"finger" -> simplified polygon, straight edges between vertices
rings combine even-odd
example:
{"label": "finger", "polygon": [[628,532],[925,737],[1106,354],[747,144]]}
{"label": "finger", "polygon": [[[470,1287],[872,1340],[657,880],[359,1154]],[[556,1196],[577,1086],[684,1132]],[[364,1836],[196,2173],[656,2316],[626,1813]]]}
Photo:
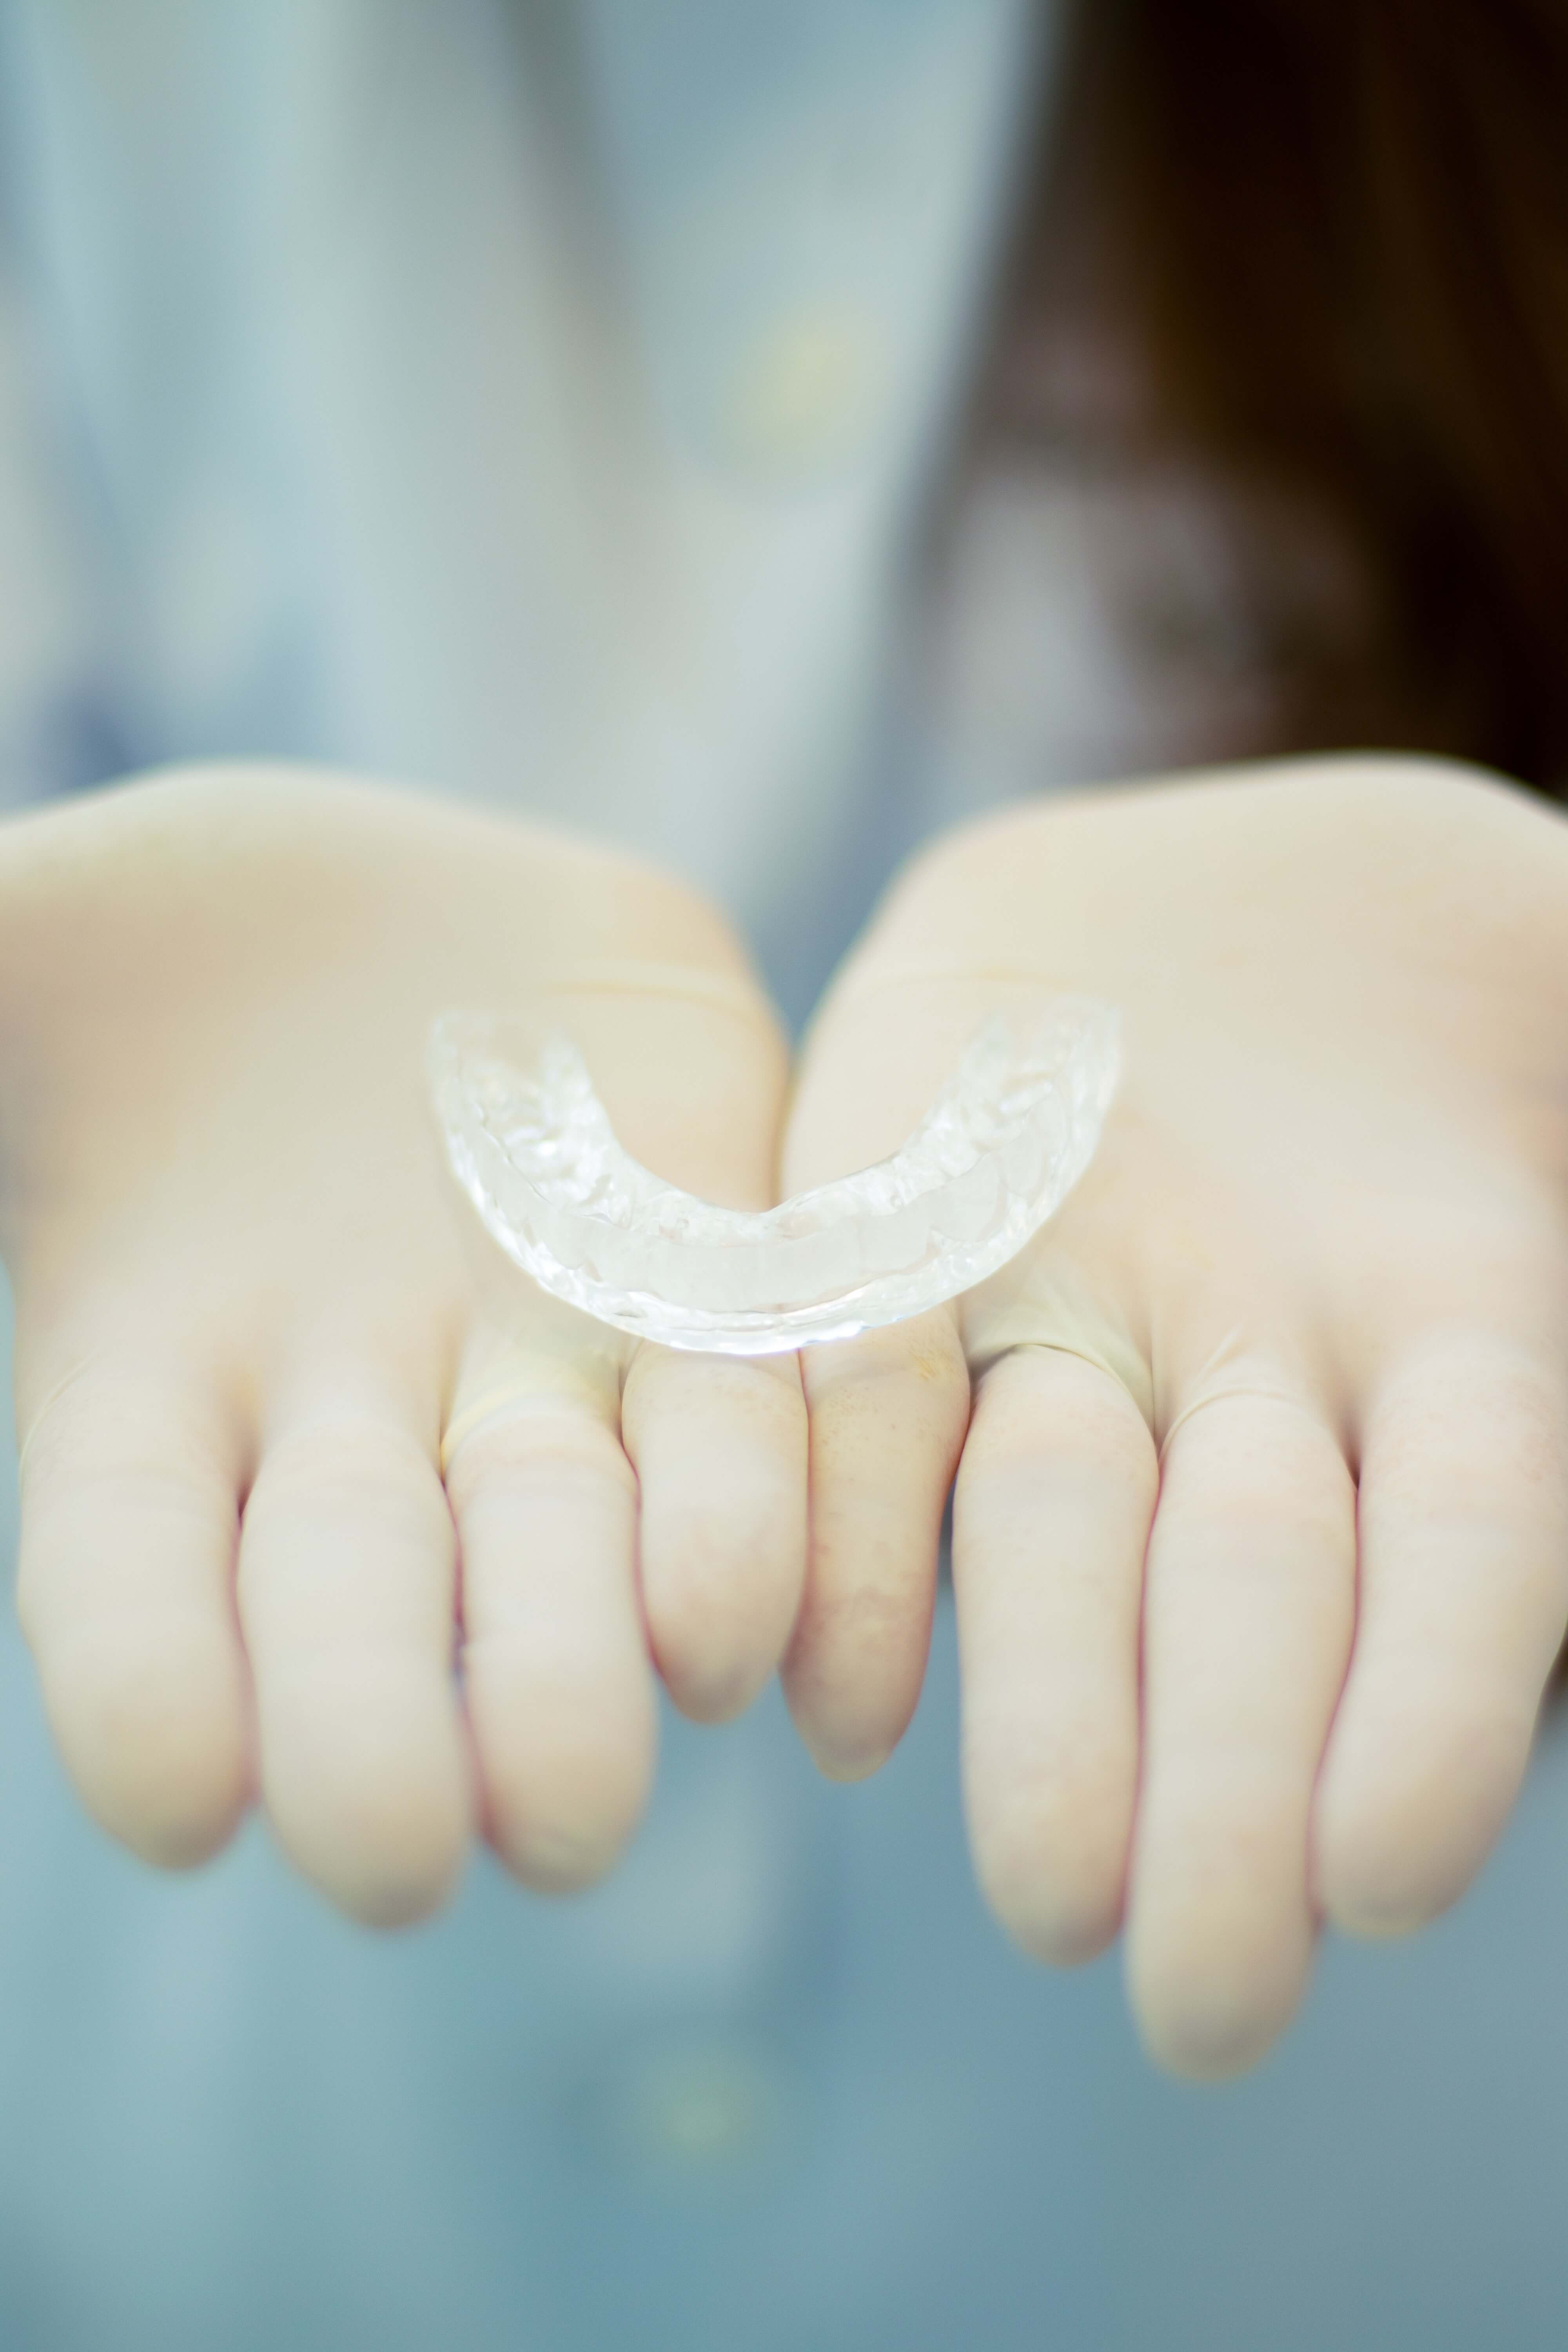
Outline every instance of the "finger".
{"label": "finger", "polygon": [[232,1594],[241,1463],[238,1429],[221,1408],[213,1379],[138,1364],[96,1364],[58,1388],[34,1422],[23,1447],[18,1613],[37,1663],[51,1732],[84,1803],[102,1825],[148,1862],[178,1868],[203,1861],[227,1840],[249,1800],[252,1784],[250,1694]]}
{"label": "finger", "polygon": [[1568,1617],[1568,1398],[1562,1370],[1480,1335],[1441,1343],[1395,1370],[1372,1405],[1364,1430],[1361,1489],[1361,1605],[1354,1656],[1326,1759],[1317,1813],[1316,1884],[1327,1915],[1354,1933],[1390,1934],[1423,1924],[1460,1894],[1495,1839],[1522,1779],[1543,1688]]}
{"label": "finger", "polygon": [[802,1367],[810,1423],[810,1539],[805,1591],[783,1672],[786,1696],[805,1743],[821,1768],[835,1778],[856,1779],[877,1768],[898,1742],[917,1702],[928,1651],[942,1514],[968,1423],[970,1383],[954,1317],[944,1308],[894,1328],[804,1353]]}
{"label": "finger", "polygon": [[1218,1398],[1179,1423],[1169,1443],[1147,1560],[1144,1612],[1144,1755],[1129,1901],[1128,1969],[1134,2004],[1152,2054],[1177,2073],[1222,2074],[1252,2063],[1288,2021],[1306,1980],[1315,1929],[1308,1885],[1308,1830],[1313,1786],[1349,1650],[1353,1613],[1355,1540],[1352,1482],[1333,1435],[1304,1402],[1265,1393]]}
{"label": "finger", "polygon": [[243,1514],[238,1577],[239,1609],[255,1680],[261,1790],[279,1840],[303,1874],[348,1912],[372,1924],[398,1925],[434,1910],[449,1892],[461,1865],[470,1824],[469,1775],[453,1675],[455,1537],[442,1486],[420,1435],[351,1373],[302,1403],[271,1439]]}
{"label": "finger", "polygon": [[983,1378],[956,1483],[953,1524],[953,1575],[963,1673],[964,1794],[978,1877],[1003,1925],[1036,1957],[1063,1964],[1100,1950],[1119,1927],[1138,1771],[1139,1621],[1144,1553],[1159,1479],[1150,1431],[1127,1392],[1104,1371],[1067,1352],[1032,1346],[1005,1356]]}
{"label": "finger", "polygon": [[700,1357],[645,1346],[631,1363],[622,1403],[622,1433],[639,1483],[641,1592],[655,1658],[678,1706],[702,1721],[726,1720],[746,1706],[778,1664],[798,1612],[805,1568],[807,1424],[798,1362],[794,1355],[752,1361]]}
{"label": "finger", "polygon": [[525,1386],[475,1427],[447,1456],[446,1478],[459,1531],[463,1567],[464,1687],[480,1778],[486,1832],[510,1868],[525,1882],[551,1891],[585,1885],[609,1867],[637,1823],[651,1784],[657,1727],[653,1684],[636,1582],[637,1486],[616,1431],[617,1401],[614,1381],[607,1387]]}

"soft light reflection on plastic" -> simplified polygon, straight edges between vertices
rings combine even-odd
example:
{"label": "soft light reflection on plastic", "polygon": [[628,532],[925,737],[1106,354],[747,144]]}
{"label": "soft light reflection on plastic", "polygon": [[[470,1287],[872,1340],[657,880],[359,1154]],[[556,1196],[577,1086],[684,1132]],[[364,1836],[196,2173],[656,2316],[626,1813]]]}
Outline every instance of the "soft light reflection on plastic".
{"label": "soft light reflection on plastic", "polygon": [[543,1290],[625,1332],[685,1349],[761,1356],[848,1337],[927,1311],[995,1273],[1030,1241],[1089,1165],[1114,1089],[1119,1067],[1119,1016],[1108,1005],[1068,997],[1026,1015],[994,1015],[977,1032],[926,1116],[894,1157],[758,1213],[718,1208],[665,1182],[632,1160],[617,1141],[581,1054],[565,1034],[528,1020],[453,1013],[436,1024],[429,1054],[433,1096],[452,1170],[495,1241]]}

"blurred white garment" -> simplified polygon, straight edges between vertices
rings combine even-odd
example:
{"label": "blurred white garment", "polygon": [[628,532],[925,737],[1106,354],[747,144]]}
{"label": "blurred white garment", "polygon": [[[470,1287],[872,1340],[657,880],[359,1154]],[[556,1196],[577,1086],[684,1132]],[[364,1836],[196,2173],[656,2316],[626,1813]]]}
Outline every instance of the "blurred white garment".
{"label": "blurred white garment", "polygon": [[63,411],[75,479],[62,482],[58,447],[26,470],[56,485],[60,539],[88,531],[91,564],[68,706],[97,706],[124,764],[246,750],[306,750],[605,832],[677,862],[745,923],[809,891],[842,841],[884,663],[895,565],[956,383],[1043,44],[1024,0],[794,0],[790,8],[585,0],[580,9],[374,0],[102,9],[89,0],[16,0],[3,18],[10,271],[47,352],[34,393]]}

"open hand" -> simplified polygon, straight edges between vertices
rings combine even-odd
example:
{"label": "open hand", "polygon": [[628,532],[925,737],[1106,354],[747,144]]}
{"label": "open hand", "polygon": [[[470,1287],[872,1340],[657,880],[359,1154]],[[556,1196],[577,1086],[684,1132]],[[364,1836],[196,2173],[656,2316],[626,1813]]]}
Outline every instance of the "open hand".
{"label": "open hand", "polygon": [[506,1276],[442,1167],[424,1096],[427,1027],[452,1005],[507,1011],[545,990],[568,1004],[624,1142],[659,1174],[725,1204],[767,1205],[786,1074],[784,1048],[735,942],[695,894],[638,864],[522,827],[307,772],[247,770],[168,776],[19,820],[0,832],[0,1243],[16,1287],[23,1503],[19,1599],[58,1743],[89,1808],[148,1859],[184,1864],[212,1852],[258,1792],[284,1846],[307,1874],[350,1911],[381,1921],[413,1916],[441,1899],[478,1822],[521,1877],[552,1887],[582,1883],[611,1860],[641,1809],[655,1746],[650,1649],[680,1704],[707,1717],[736,1711],[773,1669],[795,1611],[805,1555],[805,1421],[795,1360],[752,1365],[634,1346]]}
{"label": "open hand", "polygon": [[784,1160],[789,1191],[878,1159],[901,1140],[980,1019],[1026,979],[1109,999],[1124,1013],[1125,1078],[1097,1158],[1076,1193],[1018,1262],[946,1311],[805,1359],[812,1445],[813,1559],[785,1681],[807,1741],[831,1770],[868,1769],[898,1738],[920,1685],[942,1503],[955,1462],[953,1569],[963,1675],[965,1790],[978,1872],[997,1912],[1029,1949],[1066,1960],[1100,1949],[1126,1916],[1132,1997],[1154,2053],[1180,2070],[1222,2073],[1258,2055],[1298,2002],[1320,1918],[1373,1935],[1415,1927],[1454,1898],[1483,1858],[1514,1796],[1568,1609],[1568,825],[1505,788],[1436,763],[1344,759],[1031,807],[968,827],[916,860],[843,972],[810,1038]]}

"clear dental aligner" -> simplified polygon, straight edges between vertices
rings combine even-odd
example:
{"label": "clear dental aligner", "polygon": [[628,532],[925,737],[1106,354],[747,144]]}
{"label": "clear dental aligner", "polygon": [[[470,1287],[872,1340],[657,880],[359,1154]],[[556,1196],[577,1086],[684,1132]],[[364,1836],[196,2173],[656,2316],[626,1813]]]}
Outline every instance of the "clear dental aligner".
{"label": "clear dental aligner", "polygon": [[924,1312],[995,1273],[1036,1234],[1089,1163],[1116,1084],[1120,1021],[1112,1008],[1083,999],[1057,999],[1042,1013],[994,1016],[977,1032],[926,1116],[894,1157],[758,1213],[715,1207],[661,1181],[630,1158],[617,1141],[579,1051],[562,1032],[489,1015],[449,1013],[435,1025],[429,1056],[434,1099],[452,1170],[495,1241],[542,1288],[619,1330],[679,1349],[760,1356],[847,1337]]}

